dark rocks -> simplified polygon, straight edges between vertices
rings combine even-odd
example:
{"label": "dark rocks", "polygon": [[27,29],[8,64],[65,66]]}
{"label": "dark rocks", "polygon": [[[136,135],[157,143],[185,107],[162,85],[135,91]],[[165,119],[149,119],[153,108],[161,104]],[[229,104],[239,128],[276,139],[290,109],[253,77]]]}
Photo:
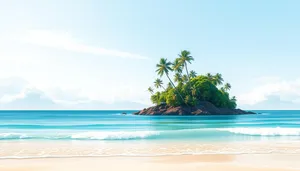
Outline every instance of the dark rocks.
{"label": "dark rocks", "polygon": [[206,101],[202,101],[204,102],[200,102],[197,106],[192,107],[188,106],[182,106],[174,107],[163,104],[147,108],[133,114],[138,115],[224,115],[229,114],[227,115],[233,114],[231,115],[248,114],[255,114],[254,112],[248,111],[244,111],[240,109],[238,109],[218,108],[211,103]]}

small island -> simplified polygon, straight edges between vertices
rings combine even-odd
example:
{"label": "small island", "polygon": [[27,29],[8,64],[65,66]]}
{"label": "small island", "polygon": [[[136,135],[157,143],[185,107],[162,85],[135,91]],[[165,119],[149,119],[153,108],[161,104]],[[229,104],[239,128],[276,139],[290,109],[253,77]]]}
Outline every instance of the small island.
{"label": "small island", "polygon": [[[183,49],[173,63],[169,61],[165,58],[161,58],[159,62],[156,66],[157,68],[156,72],[161,77],[166,76],[168,83],[164,87],[163,81],[158,77],[154,82],[155,91],[152,87],[147,88],[150,94],[151,92],[151,101],[157,106],[150,107],[134,113],[137,115],[203,115],[216,114],[220,115],[229,114],[255,114],[254,112],[241,110],[236,108],[237,105],[235,96],[231,97],[228,93],[232,86],[228,83],[223,83],[224,81],[220,73],[214,74],[208,73],[205,75],[199,75],[193,70],[189,71],[188,64],[191,64],[194,59],[189,51]],[[173,79],[169,78],[173,75]]]}

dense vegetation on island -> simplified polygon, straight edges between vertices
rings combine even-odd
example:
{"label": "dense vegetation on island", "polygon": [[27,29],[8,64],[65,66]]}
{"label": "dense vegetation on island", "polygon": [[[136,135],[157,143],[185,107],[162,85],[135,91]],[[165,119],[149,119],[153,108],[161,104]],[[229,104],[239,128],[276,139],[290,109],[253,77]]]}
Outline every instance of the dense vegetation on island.
{"label": "dense vegetation on island", "polygon": [[189,71],[188,66],[194,59],[189,51],[183,49],[174,62],[167,61],[169,60],[165,58],[161,58],[159,62],[156,66],[157,68],[156,73],[161,77],[166,76],[169,82],[165,85],[159,77],[154,81],[154,85],[155,89],[151,87],[148,88],[148,90],[151,94],[151,100],[155,105],[165,104],[176,107],[177,106],[196,106],[199,102],[203,101],[207,101],[220,108],[236,109],[236,97],[230,97],[229,92],[228,92],[232,86],[228,83],[223,84],[224,81],[220,73],[214,74],[208,73],[205,75],[199,75],[193,70]]}

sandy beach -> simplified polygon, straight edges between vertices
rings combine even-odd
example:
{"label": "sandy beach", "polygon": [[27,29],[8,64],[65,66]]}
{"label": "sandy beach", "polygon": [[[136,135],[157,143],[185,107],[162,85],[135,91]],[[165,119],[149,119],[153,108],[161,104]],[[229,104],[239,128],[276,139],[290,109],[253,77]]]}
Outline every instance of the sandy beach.
{"label": "sandy beach", "polygon": [[170,170],[175,171],[180,171],[184,170],[195,171],[201,170],[210,171],[219,171],[223,170],[238,171],[280,171],[297,170],[297,168],[291,168],[292,164],[296,164],[300,157],[300,155],[183,155],[181,156],[171,156],[149,157],[96,157],[62,158],[27,159],[4,159],[0,160],[0,170],[3,171],[66,171],[70,170],[75,171],[100,171],[98,170],[115,171],[127,170],[134,171],[151,171],[155,170],[166,171]]}
{"label": "sandy beach", "polygon": [[[66,171],[70,170],[75,171],[98,171],[100,170],[113,171],[129,170],[134,171],[151,171],[155,170],[164,171],[170,170],[177,171],[187,170],[192,171],[201,170],[212,171],[225,170],[238,171],[242,170],[249,171],[255,170],[270,171],[300,170],[299,158],[300,160],[299,147],[298,142],[285,142],[269,143],[263,142],[213,143],[186,143],[175,143],[167,142],[163,143],[137,142],[115,142],[101,143],[97,141],[88,141],[84,142],[80,141],[4,141],[0,143],[0,171]],[[238,151],[248,152],[244,154],[234,154]],[[200,152],[211,153],[213,154],[195,154]],[[247,147],[247,151],[243,149]],[[143,156],[140,154],[147,154]]]}
{"label": "sandy beach", "polygon": [[[300,170],[299,158],[300,160],[299,147],[298,142],[281,142],[273,143],[259,142],[215,143],[186,143],[175,143],[167,142],[163,143],[137,142],[115,142],[101,143],[97,141],[88,141],[84,142],[80,141],[3,141],[0,145],[0,171],[66,171],[70,170],[75,171],[96,171],[101,170],[116,171],[125,170],[138,171],[169,170],[178,171],[187,170],[191,171],[202,170],[210,171],[227,170],[236,171],[240,170],[253,171],[251,170],[272,171]],[[232,154],[241,151],[248,152],[244,154]],[[201,152],[213,154],[195,154]]]}

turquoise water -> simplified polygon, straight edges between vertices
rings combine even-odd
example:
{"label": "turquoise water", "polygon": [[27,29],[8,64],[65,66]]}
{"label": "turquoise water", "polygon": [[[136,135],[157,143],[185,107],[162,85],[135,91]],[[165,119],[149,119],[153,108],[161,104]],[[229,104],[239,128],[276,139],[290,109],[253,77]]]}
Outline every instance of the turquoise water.
{"label": "turquoise water", "polygon": [[[100,141],[128,141],[132,140],[155,141],[236,141],[263,140],[272,140],[276,139],[283,140],[300,140],[300,111],[255,111],[261,114],[253,115],[245,115],[199,116],[136,116],[131,114],[135,111],[0,111],[0,141],[35,140],[62,140],[66,141],[75,140],[85,141],[89,140]],[[123,112],[129,113],[126,115],[122,115]]]}

